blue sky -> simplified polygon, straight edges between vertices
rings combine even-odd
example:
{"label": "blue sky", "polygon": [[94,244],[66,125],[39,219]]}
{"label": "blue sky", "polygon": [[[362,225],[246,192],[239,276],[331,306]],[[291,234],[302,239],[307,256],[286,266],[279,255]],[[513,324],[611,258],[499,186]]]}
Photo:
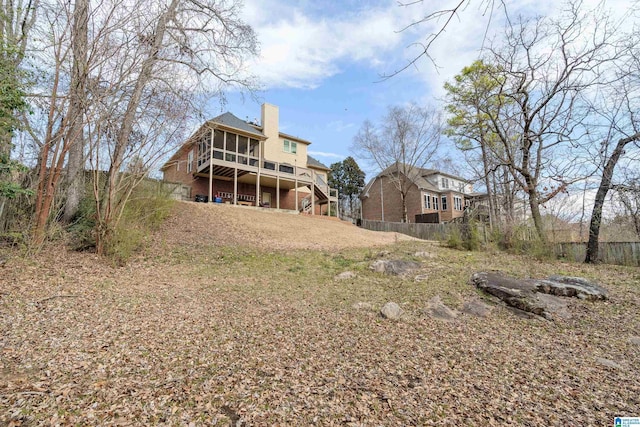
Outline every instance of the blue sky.
{"label": "blue sky", "polygon": [[[490,19],[493,30],[501,30],[502,10],[486,10],[487,0],[471,1],[431,49],[437,66],[425,59],[395,77],[385,80],[380,77],[402,67],[419,52],[414,44],[424,40],[438,22],[422,24],[401,32],[400,30],[435,9],[449,7],[458,1],[426,1],[403,7],[395,0],[359,1],[324,1],[244,0],[243,18],[255,29],[261,48],[261,55],[250,62],[247,68],[259,78],[263,88],[256,100],[230,92],[225,107],[213,101],[209,112],[212,117],[224,111],[230,111],[240,118],[259,118],[261,102],[279,105],[281,131],[312,141],[310,151],[314,157],[328,165],[349,155],[353,138],[366,118],[376,123],[384,114],[388,106],[414,102],[424,105],[441,105],[443,84],[478,57]],[[511,15],[553,14],[559,4],[553,0],[506,0]],[[628,9],[631,0],[608,0],[605,6],[612,9]],[[596,0],[584,0],[584,7],[595,6]],[[366,172],[374,172],[365,164],[360,165]]]}

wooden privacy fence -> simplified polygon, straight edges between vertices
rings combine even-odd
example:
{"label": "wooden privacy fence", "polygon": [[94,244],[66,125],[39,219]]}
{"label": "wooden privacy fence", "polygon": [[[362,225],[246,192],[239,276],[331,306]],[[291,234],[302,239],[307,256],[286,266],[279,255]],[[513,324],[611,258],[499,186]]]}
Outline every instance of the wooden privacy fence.
{"label": "wooden privacy fence", "polygon": [[[633,266],[640,266],[640,242],[599,242],[598,257],[599,261],[608,264],[613,264]],[[569,243],[555,243],[555,249],[556,255],[560,258],[566,259],[570,261],[583,262],[586,254],[586,243],[574,242]]]}
{"label": "wooden privacy fence", "polygon": [[[403,223],[362,220],[362,227],[374,231],[396,232],[427,240],[447,240],[452,231],[459,230],[460,224]],[[599,242],[599,261],[608,264],[612,264],[632,266],[640,266],[640,242]],[[569,243],[553,243],[553,249],[557,257],[574,262],[583,262],[586,254],[586,243],[573,242]],[[476,224],[478,228],[478,234],[482,242],[487,242],[487,231],[482,224]],[[530,240],[525,235],[521,235],[524,241]]]}
{"label": "wooden privacy fence", "polygon": [[407,223],[387,222],[366,220],[362,220],[362,227],[371,230],[375,231],[396,232],[412,236],[420,239],[429,240],[446,240],[453,229],[458,229],[459,225],[457,224],[444,224],[422,223]]}

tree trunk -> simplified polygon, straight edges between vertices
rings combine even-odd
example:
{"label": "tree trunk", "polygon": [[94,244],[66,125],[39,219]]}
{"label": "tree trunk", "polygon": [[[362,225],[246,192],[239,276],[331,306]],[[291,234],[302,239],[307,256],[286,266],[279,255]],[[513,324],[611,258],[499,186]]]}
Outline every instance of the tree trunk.
{"label": "tree trunk", "polygon": [[158,60],[158,54],[163,44],[167,25],[171,18],[175,15],[179,0],[173,0],[167,10],[159,19],[153,35],[154,42],[151,50],[143,62],[141,70],[130,98],[123,118],[123,122],[116,137],[115,147],[111,155],[111,163],[107,175],[101,209],[98,209],[98,220],[97,247],[98,253],[103,254],[105,246],[104,240],[108,238],[114,226],[113,222],[120,204],[117,201],[120,172],[133,127],[135,117],[144,89],[152,78],[153,68]]}
{"label": "tree trunk", "polygon": [[596,196],[591,218],[589,229],[589,238],[586,252],[585,263],[598,263],[598,252],[599,234],[602,217],[602,210],[606,196],[611,186],[611,182],[614,170],[617,163],[624,151],[624,147],[629,143],[640,139],[640,133],[637,133],[627,138],[620,139],[610,157],[606,163],[604,168],[602,178]]}
{"label": "tree trunk", "polygon": [[485,143],[483,140],[481,144],[481,148],[484,170],[484,178],[487,191],[487,197],[489,205],[489,224],[490,230],[493,230],[493,225],[495,216],[495,204],[493,198],[493,192],[491,188],[490,171]]}
{"label": "tree trunk", "polygon": [[67,223],[71,222],[77,213],[80,202],[84,192],[84,140],[83,136],[84,114],[86,107],[87,52],[88,24],[88,0],[77,0],[74,9],[72,36],[73,44],[73,65],[69,98],[69,109],[67,114],[69,127],[65,136],[69,149],[69,156],[67,166],[67,184],[66,199],[63,217],[63,221]]}
{"label": "tree trunk", "polygon": [[531,180],[531,178],[526,176],[525,180],[528,186],[529,201],[529,205],[531,210],[531,214],[534,224],[537,233],[540,240],[545,243],[547,242],[546,233],[545,235],[544,228],[542,218],[540,211],[540,206],[539,202],[538,195],[535,184]]}

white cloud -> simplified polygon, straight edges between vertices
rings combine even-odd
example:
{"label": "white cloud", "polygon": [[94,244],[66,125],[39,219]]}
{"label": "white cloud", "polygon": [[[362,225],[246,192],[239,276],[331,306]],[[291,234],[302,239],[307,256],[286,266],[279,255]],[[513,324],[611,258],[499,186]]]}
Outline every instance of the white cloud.
{"label": "white cloud", "polygon": [[[421,52],[420,44],[443,24],[443,19],[409,26],[429,13],[449,8],[460,0],[446,0],[438,2],[419,2],[402,8],[396,0],[382,0],[365,6],[353,7],[357,2],[331,3],[325,4],[321,1],[288,3],[277,0],[247,0],[244,17],[257,33],[261,46],[261,56],[249,65],[249,70],[259,76],[265,89],[284,88],[312,89],[319,86],[327,79],[343,71],[351,64],[366,65],[381,74],[389,74],[404,66]],[[395,78],[407,76],[421,80],[425,88],[416,88],[416,98],[428,93],[429,98],[443,96],[443,83],[452,78],[479,56],[480,49],[495,35],[500,36],[504,22],[504,11],[500,2],[489,2],[484,0],[469,0],[468,4],[449,24],[447,29],[431,47],[430,52],[438,67],[424,57]],[[510,16],[557,15],[564,6],[556,0],[516,0],[506,2]],[[629,10],[635,0],[605,0],[604,8],[615,14]],[[583,10],[596,7],[600,0],[583,0]],[[319,14],[321,8],[329,9],[333,13]],[[486,8],[492,3],[496,6],[493,10]]]}
{"label": "white cloud", "polygon": [[308,155],[329,158],[334,158],[342,160],[347,156],[344,155],[335,153],[318,151],[308,151]]}
{"label": "white cloud", "polygon": [[400,8],[395,1],[387,1],[380,6],[359,10],[346,11],[331,20],[324,16],[316,16],[304,10],[280,4],[274,0],[258,3],[248,1],[244,17],[257,33],[261,46],[261,57],[250,65],[250,70],[258,75],[266,89],[286,87],[301,88],[314,88],[321,84],[323,80],[339,73],[347,63],[363,63],[375,68],[385,66],[391,57],[403,49],[402,40],[404,35],[395,32],[406,23],[407,8]]}
{"label": "white cloud", "polygon": [[337,132],[342,132],[346,130],[352,129],[357,125],[354,123],[346,123],[341,120],[336,120],[338,121],[333,121],[327,124],[327,128]]}

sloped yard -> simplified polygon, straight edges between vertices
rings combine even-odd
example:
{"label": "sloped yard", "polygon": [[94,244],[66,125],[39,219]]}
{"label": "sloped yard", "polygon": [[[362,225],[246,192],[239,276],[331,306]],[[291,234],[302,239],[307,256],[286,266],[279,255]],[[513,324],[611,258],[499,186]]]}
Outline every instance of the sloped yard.
{"label": "sloped yard", "polygon": [[[330,220],[189,203],[179,205],[163,230],[153,237],[153,244],[125,267],[113,267],[90,253],[69,253],[52,246],[34,259],[23,259],[5,248],[0,255],[11,257],[0,271],[0,425],[313,425],[612,425],[614,416],[640,415],[640,269],[545,262],[497,253],[460,252],[390,234],[375,233]],[[553,322],[519,316],[481,295],[466,282],[474,271],[496,269],[517,277],[542,277],[559,274],[584,277],[602,283],[610,292],[608,301],[570,301],[571,318]],[[450,322],[433,319],[423,310],[435,295],[451,308],[460,309],[467,300],[480,299],[494,307],[486,318],[463,313]],[[420,261],[420,270],[404,277],[382,275],[368,269],[378,258]],[[396,301],[406,313],[398,322],[382,318],[378,309],[388,301]],[[336,274],[351,270],[355,277],[337,281]]]}

